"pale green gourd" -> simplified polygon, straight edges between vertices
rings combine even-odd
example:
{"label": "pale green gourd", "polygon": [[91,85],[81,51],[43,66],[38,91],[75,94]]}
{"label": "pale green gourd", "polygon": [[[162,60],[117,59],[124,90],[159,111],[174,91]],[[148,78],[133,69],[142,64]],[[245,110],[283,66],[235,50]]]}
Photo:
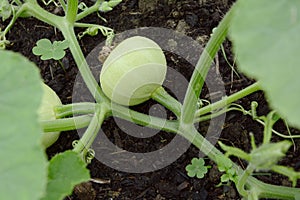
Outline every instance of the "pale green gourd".
{"label": "pale green gourd", "polygon": [[108,96],[112,101],[122,105],[130,106],[139,104],[151,98],[152,93],[159,87],[162,85],[165,79],[167,70],[167,63],[162,49],[153,41],[145,37],[138,36],[134,36],[123,41],[112,51],[105,61],[100,75],[100,81],[101,87],[106,96]]}
{"label": "pale green gourd", "polygon": [[[46,84],[42,84],[43,90],[43,95],[41,104],[38,110],[39,119],[40,121],[47,120],[52,120],[56,119],[55,113],[54,111],[54,107],[62,104],[59,98],[55,92],[48,86]],[[45,149],[46,148],[50,146],[58,139],[60,132],[44,132],[42,136],[42,145]]]}

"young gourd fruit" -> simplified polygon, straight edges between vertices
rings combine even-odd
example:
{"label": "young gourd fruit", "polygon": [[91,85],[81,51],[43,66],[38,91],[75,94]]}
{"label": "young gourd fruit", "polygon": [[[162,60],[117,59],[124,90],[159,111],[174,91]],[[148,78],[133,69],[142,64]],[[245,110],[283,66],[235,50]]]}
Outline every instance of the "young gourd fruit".
{"label": "young gourd fruit", "polygon": [[[43,90],[43,95],[41,104],[38,110],[38,114],[39,118],[40,121],[47,120],[52,120],[56,119],[55,113],[54,111],[54,107],[62,104],[59,98],[55,92],[48,86],[46,84],[42,84]],[[44,132],[42,136],[42,145],[45,149],[46,148],[50,146],[58,139],[60,132]]]}
{"label": "young gourd fruit", "polygon": [[131,106],[139,104],[151,98],[152,93],[163,84],[166,76],[167,68],[166,60],[163,52],[157,43],[145,37],[138,36],[134,36],[123,41],[116,47],[112,51],[105,61],[100,74],[100,81],[101,87],[105,95],[108,97],[114,102],[122,105]]}

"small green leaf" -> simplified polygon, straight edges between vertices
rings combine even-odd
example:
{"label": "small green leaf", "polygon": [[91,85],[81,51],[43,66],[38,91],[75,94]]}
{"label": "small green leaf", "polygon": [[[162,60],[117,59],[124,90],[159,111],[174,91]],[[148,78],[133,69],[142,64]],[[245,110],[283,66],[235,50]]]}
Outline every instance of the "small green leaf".
{"label": "small green leaf", "polygon": [[191,177],[195,177],[195,176],[200,179],[204,177],[204,176],[208,171],[208,167],[210,166],[205,166],[205,163],[203,158],[193,158],[190,164],[186,166],[186,171],[188,172],[188,176]]}
{"label": "small green leaf", "polygon": [[46,189],[47,177],[47,160],[42,147],[40,143],[42,135],[42,129],[38,122],[38,116],[37,111],[40,105],[42,97],[42,81],[40,77],[38,68],[35,65],[19,54],[2,50],[0,53],[0,94],[0,125],[1,129],[0,134],[0,158],[1,162],[0,167],[0,198],[7,200],[35,200],[40,199]]}
{"label": "small green leaf", "polygon": [[221,156],[218,156],[217,159],[218,169],[220,172],[224,172],[227,171],[232,168],[232,162],[229,158]]}
{"label": "small green leaf", "polygon": [[121,0],[109,0],[111,1],[106,1],[102,2],[102,3],[99,8],[98,10],[102,12],[108,12],[112,10],[114,10],[112,9],[123,1]]}
{"label": "small green leaf", "polygon": [[66,40],[62,41],[55,41],[54,40],[53,45],[50,40],[44,38],[38,41],[36,46],[32,49],[33,54],[40,56],[42,60],[46,60],[53,59],[58,60],[62,59],[65,55],[65,51],[64,50],[68,48],[68,43]]}
{"label": "small green leaf", "polygon": [[300,47],[300,0],[279,0],[275,1],[267,0],[239,0],[234,9],[234,17],[232,21],[229,33],[234,45],[234,50],[237,57],[238,66],[242,72],[249,76],[258,80],[268,99],[272,107],[284,118],[292,125],[300,128],[300,122],[299,118],[300,114],[299,100],[300,88],[300,81],[299,77],[300,73],[300,61],[299,57]]}
{"label": "small green leaf", "polygon": [[235,147],[228,146],[224,144],[220,141],[218,143],[223,150],[226,151],[226,154],[224,155],[228,156],[232,155],[243,159],[246,160],[250,160],[250,156],[247,153],[240,149]]}
{"label": "small green leaf", "polygon": [[232,181],[236,183],[238,177],[236,173],[236,171],[233,167],[232,161],[229,158],[221,156],[217,156],[218,171],[219,170],[220,172],[224,172],[226,173],[221,176],[221,183],[219,184],[220,186],[223,182],[227,182]]}
{"label": "small green leaf", "polygon": [[221,177],[221,182],[226,182],[230,181],[230,178],[228,174],[223,174]]}
{"label": "small green leaf", "polygon": [[53,47],[56,49],[60,49],[58,48],[63,49],[67,49],[68,47],[68,43],[65,39],[64,41],[54,41],[53,43]]}
{"label": "small green leaf", "polygon": [[12,13],[12,7],[9,2],[8,0],[1,0],[0,5],[0,17],[2,17],[2,21],[4,21],[10,17]]}
{"label": "small green leaf", "polygon": [[280,142],[274,143],[270,143],[264,144],[257,148],[252,150],[250,154],[249,154],[251,158],[250,163],[254,165],[256,170],[268,170],[272,168],[281,158],[285,156],[285,154],[288,150],[292,144],[290,141],[285,140]]}
{"label": "small green leaf", "polygon": [[237,175],[236,174],[236,170],[232,169],[234,168],[229,168],[227,171],[227,173],[233,176]]}
{"label": "small green leaf", "polygon": [[110,4],[106,1],[105,1],[100,5],[99,10],[99,11],[104,12],[108,12],[112,10],[113,8],[108,5]]}
{"label": "small green leaf", "polygon": [[108,3],[108,5],[112,8],[116,6],[122,2],[122,0],[110,0]]}
{"label": "small green leaf", "polygon": [[72,193],[73,187],[78,184],[82,182],[88,181],[90,178],[89,172],[86,168],[86,164],[82,161],[78,154],[70,150],[62,153],[58,154],[51,159],[49,167],[48,178],[49,179],[47,187],[47,191],[46,196],[41,199],[44,200],[61,200],[66,196]]}

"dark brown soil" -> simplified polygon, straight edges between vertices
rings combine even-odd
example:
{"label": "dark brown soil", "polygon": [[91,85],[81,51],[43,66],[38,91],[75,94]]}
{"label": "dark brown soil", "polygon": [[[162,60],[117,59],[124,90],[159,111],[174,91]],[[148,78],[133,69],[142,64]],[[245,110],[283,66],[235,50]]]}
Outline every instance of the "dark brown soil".
{"label": "dark brown soil", "polygon": [[[155,200],[172,199],[190,199],[195,200],[214,199],[241,199],[233,185],[227,185],[216,187],[220,181],[220,173],[212,161],[205,160],[212,167],[204,179],[189,178],[186,174],[185,168],[194,156],[198,156],[199,150],[192,145],[177,161],[166,167],[157,171],[139,174],[126,173],[115,170],[94,159],[88,167],[94,179],[102,179],[103,183],[90,182],[76,187],[73,194],[65,199],[71,200],[116,199],[124,200],[128,199],[151,199]],[[94,14],[85,19],[86,22],[103,24],[114,29],[116,33],[139,27],[161,27],[181,31],[205,45],[212,29],[216,26],[234,1],[230,0],[182,0],[154,0],[147,4],[145,0],[125,0],[111,12],[102,15],[108,22],[104,22]],[[30,18],[31,19],[19,19],[9,34],[7,39],[12,42],[11,50],[21,53],[37,64],[46,83],[57,92],[63,103],[72,103],[72,91],[75,78],[78,72],[73,59],[69,51],[63,61],[66,72],[60,66],[58,62],[52,60],[42,61],[31,53],[31,49],[35,46],[35,42],[43,37],[52,40],[62,40],[61,33],[46,24]],[[259,141],[262,135],[263,127],[249,117],[237,112],[231,112],[227,114],[220,140],[226,144],[239,147],[246,151],[250,151],[249,133],[253,132]],[[137,140],[133,137],[129,137],[118,128],[112,119],[107,119],[103,125],[103,129],[109,139],[125,149],[135,152],[143,152],[155,149],[162,145],[162,140],[157,136],[148,140]],[[227,96],[244,88],[253,82],[242,75],[238,76],[234,74],[219,52],[219,69],[226,87]],[[58,141],[46,151],[51,158],[55,153],[72,148],[72,141],[78,138],[77,131],[63,132]],[[257,92],[237,102],[249,110],[251,101],[257,101],[259,105],[258,114],[263,115],[270,110],[262,92]],[[99,43],[105,39],[101,34],[95,37],[87,36],[79,41],[86,56]],[[300,167],[299,148],[295,151],[291,150],[282,163],[293,167],[298,171]],[[273,174],[268,174],[260,177],[263,181],[281,185],[291,185],[285,177]],[[168,62],[188,77],[192,72],[178,57],[175,61],[168,56]],[[230,52],[231,46],[228,40],[224,45],[229,60],[233,63],[233,57]],[[276,126],[277,131],[286,133],[285,126],[281,123]],[[165,143],[173,139],[173,134],[164,133]],[[148,108],[151,103],[135,108],[141,111]],[[242,160],[234,160],[242,166],[247,166]],[[207,122],[199,125],[205,129]],[[292,133],[299,133],[295,129]],[[299,147],[299,141],[295,145]],[[275,137],[274,140],[281,139]],[[50,68],[52,69],[52,78]]]}

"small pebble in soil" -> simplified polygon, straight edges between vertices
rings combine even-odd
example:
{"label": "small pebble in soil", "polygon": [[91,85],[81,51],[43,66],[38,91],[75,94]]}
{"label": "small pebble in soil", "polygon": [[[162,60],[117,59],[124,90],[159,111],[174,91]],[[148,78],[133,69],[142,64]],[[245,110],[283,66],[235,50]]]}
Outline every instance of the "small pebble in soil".
{"label": "small pebble in soil", "polygon": [[177,18],[181,17],[181,15],[183,14],[178,11],[173,11],[172,14],[173,18]]}
{"label": "small pebble in soil", "polygon": [[199,5],[201,5],[201,6],[205,4],[207,1],[208,0],[199,0],[198,3],[199,1]]}
{"label": "small pebble in soil", "polygon": [[142,12],[147,12],[155,10],[157,6],[158,2],[158,0],[139,0],[138,4],[139,8]]}
{"label": "small pebble in soil", "polygon": [[189,185],[190,184],[186,181],[183,182],[179,185],[177,186],[177,190],[180,191],[188,187]]}
{"label": "small pebble in soil", "polygon": [[184,20],[180,20],[177,25],[176,30],[177,31],[183,34],[185,34],[190,27],[189,26]]}
{"label": "small pebble in soil", "polygon": [[203,186],[199,192],[197,192],[193,193],[191,197],[190,198],[190,199],[195,200],[206,200],[208,196],[208,192],[207,191]]}
{"label": "small pebble in soil", "polygon": [[99,53],[98,59],[101,63],[105,63],[104,62],[109,55],[112,50],[113,50],[114,46],[103,46],[100,52]]}
{"label": "small pebble in soil", "polygon": [[296,162],[295,166],[295,170],[299,169],[300,167],[300,161],[299,161],[297,162]]}
{"label": "small pebble in soil", "polygon": [[79,198],[77,199],[84,200],[95,200],[96,196],[96,192],[94,188],[92,187],[92,183],[90,182],[85,182],[83,183],[82,183],[78,185],[74,188],[74,194]]}
{"label": "small pebble in soil", "polygon": [[283,181],[282,179],[282,185],[288,187],[292,187],[292,182],[288,180],[284,179]]}
{"label": "small pebble in soil", "polygon": [[177,46],[177,42],[173,39],[169,39],[167,44],[170,50],[174,50],[172,51],[176,50]]}
{"label": "small pebble in soil", "polygon": [[191,26],[192,27],[194,27],[197,23],[198,25],[198,16],[193,13],[189,13],[187,14],[186,15],[185,20],[187,24]]}
{"label": "small pebble in soil", "polygon": [[132,9],[133,8],[138,4],[138,0],[130,0],[132,1],[127,1],[130,3],[126,4],[128,9]]}
{"label": "small pebble in soil", "polygon": [[229,199],[235,199],[235,198],[237,195],[236,190],[231,186],[224,185],[223,190],[226,195],[226,197],[229,197]]}
{"label": "small pebble in soil", "polygon": [[177,25],[175,21],[171,19],[169,20],[167,20],[166,25],[166,27],[174,29],[176,26]]}
{"label": "small pebble in soil", "polygon": [[215,182],[221,181],[220,180],[220,178],[221,174],[218,169],[216,165],[212,165],[214,166],[210,169],[209,173],[209,177],[208,175],[210,181]]}

